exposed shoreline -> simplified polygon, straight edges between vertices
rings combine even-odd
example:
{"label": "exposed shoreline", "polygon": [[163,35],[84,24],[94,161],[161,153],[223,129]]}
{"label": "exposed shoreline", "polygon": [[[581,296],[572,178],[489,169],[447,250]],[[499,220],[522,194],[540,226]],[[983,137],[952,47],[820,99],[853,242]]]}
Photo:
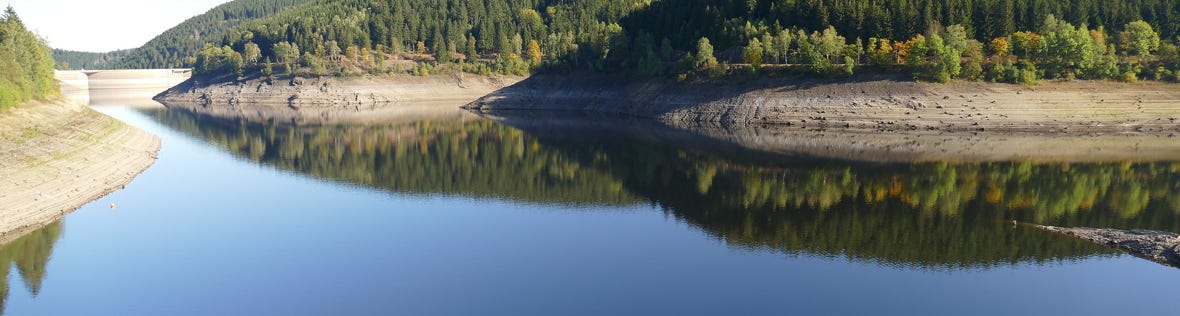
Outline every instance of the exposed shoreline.
{"label": "exposed shoreline", "polygon": [[891,75],[863,75],[843,81],[791,78],[764,78],[742,83],[691,82],[679,83],[666,79],[630,80],[604,75],[552,76],[540,75],[497,91],[468,104],[465,108],[481,112],[553,110],[610,113],[653,119],[675,126],[757,126],[772,125],[803,130],[897,132],[901,131],[1072,134],[1143,133],[1180,136],[1180,85],[1154,82],[1128,83],[1088,81],[1047,82],[1034,86],[969,82],[957,82],[946,84],[922,83]]}
{"label": "exposed shoreline", "polygon": [[160,138],[72,101],[59,100],[43,102],[30,102],[19,107],[0,111],[0,174],[5,175],[0,181],[0,244],[4,244],[40,227],[58,220],[84,205],[123,187],[154,162],[160,148]]}
{"label": "exposed shoreline", "polygon": [[465,74],[451,74],[422,77],[400,76],[370,76],[350,78],[320,77],[297,77],[266,79],[256,78],[235,82],[201,83],[216,79],[195,77],[155,96],[154,99],[168,107],[226,119],[241,119],[249,121],[287,123],[306,125],[376,122],[403,114],[406,108],[437,107],[457,108],[522,79],[517,77],[493,77]]}
{"label": "exposed shoreline", "polygon": [[1034,225],[1039,229],[1071,236],[1118,249],[1138,257],[1176,268],[1180,268],[1180,235],[1169,232],[1135,229],[1131,230],[1079,227],[1069,228],[1052,226]]}
{"label": "exposed shoreline", "polygon": [[1180,158],[1180,137],[1130,133],[1090,134],[1052,134],[1030,133],[909,131],[882,132],[857,130],[816,130],[792,128],[778,125],[746,126],[724,126],[708,125],[674,126],[648,119],[586,113],[531,111],[501,111],[480,114],[485,117],[539,133],[546,133],[550,130],[580,130],[587,134],[601,134],[616,130],[625,130],[637,136],[657,138],[664,142],[684,141],[691,143],[706,141],[735,146],[751,151],[769,154],[784,158],[813,159],[817,158],[876,163],[942,162],[959,163],[980,163],[1005,161],[1093,163],[1100,162],[1145,162],[1174,161]]}
{"label": "exposed shoreline", "polygon": [[452,74],[423,77],[391,76],[292,78],[266,80],[257,78],[235,82],[217,82],[212,78],[193,78],[154,97],[167,106],[218,117],[311,124],[325,124],[363,120],[393,112],[405,105],[457,106],[480,113],[515,111],[536,112],[568,111],[628,116],[655,120],[677,127],[773,127],[817,131],[964,133],[1067,135],[1141,134],[1180,137],[1180,85],[1155,82],[1128,83],[1097,81],[1045,82],[1034,86],[974,82],[924,83],[893,75],[863,75],[838,82],[796,77],[764,78],[742,82],[678,82],[664,78],[638,79],[599,74],[539,75],[523,78]]}
{"label": "exposed shoreline", "polygon": [[155,97],[168,107],[218,118],[263,123],[314,125],[378,123],[424,109],[461,107],[493,117],[555,117],[560,121],[575,117],[611,121],[611,117],[646,120],[752,149],[781,154],[879,162],[938,161],[1172,161],[1180,147],[1180,85],[1159,83],[1073,82],[1047,82],[1037,86],[964,82],[934,85],[885,75],[864,75],[850,80],[834,82],[795,78],[775,78],[728,84],[701,82],[676,83],[666,79],[630,79],[614,76],[585,74],[560,76],[542,75],[525,78],[445,75],[425,77],[391,76],[271,80],[252,79],[236,83],[200,84],[190,80]]}

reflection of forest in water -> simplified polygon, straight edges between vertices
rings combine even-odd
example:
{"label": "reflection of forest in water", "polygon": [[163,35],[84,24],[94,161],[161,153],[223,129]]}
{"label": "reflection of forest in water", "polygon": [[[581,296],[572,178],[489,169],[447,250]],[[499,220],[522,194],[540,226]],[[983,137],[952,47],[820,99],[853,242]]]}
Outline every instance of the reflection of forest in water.
{"label": "reflection of forest in water", "polygon": [[36,230],[0,247],[0,276],[4,277],[0,281],[0,314],[3,313],[10,289],[8,282],[11,271],[14,265],[27,290],[35,297],[39,292],[42,282],[46,275],[46,266],[50,258],[54,245],[62,234],[62,223],[58,221]]}
{"label": "reflection of forest in water", "polygon": [[163,124],[207,140],[245,159],[322,178],[406,193],[502,198],[535,203],[627,205],[647,202],[659,205],[665,212],[739,247],[854,258],[896,264],[930,267],[981,267],[1007,263],[1052,261],[1112,253],[1106,248],[1012,224],[1009,220],[1050,225],[1153,229],[1180,232],[1180,163],[1034,163],[1030,162],[881,164],[775,158],[764,154],[711,148],[706,140],[698,146],[612,130],[516,127],[489,120],[424,121],[376,126],[336,126],[314,127],[264,126],[198,117],[182,112],[162,110],[151,114]]}

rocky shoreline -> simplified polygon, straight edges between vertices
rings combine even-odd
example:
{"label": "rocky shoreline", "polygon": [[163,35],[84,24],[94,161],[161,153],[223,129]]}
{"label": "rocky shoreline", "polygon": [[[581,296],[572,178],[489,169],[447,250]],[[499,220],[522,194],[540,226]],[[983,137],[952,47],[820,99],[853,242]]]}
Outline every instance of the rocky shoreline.
{"label": "rocky shoreline", "polygon": [[1180,135],[1180,86],[1165,83],[1067,82],[1047,82],[1034,86],[968,82],[944,84],[923,83],[892,75],[865,75],[839,81],[799,78],[763,78],[739,83],[717,82],[678,82],[668,79],[628,79],[602,75],[559,76],[539,75],[496,91],[463,107],[478,112],[556,110],[609,113],[653,119],[675,126],[711,125],[722,126],[753,126],[774,125],[805,130],[828,130],[1043,133],[1060,134],[1113,133],[1146,133],[1170,136]]}
{"label": "rocky shoreline", "polygon": [[195,77],[155,96],[155,100],[170,108],[175,108],[216,117],[266,122],[287,122],[297,124],[328,124],[371,121],[397,114],[403,107],[433,105],[454,108],[517,82],[521,78],[480,76],[467,74],[452,74],[423,77],[399,76],[370,76],[354,78],[319,77],[255,78],[246,80],[225,82],[210,78]]}
{"label": "rocky shoreline", "polygon": [[1175,233],[1138,229],[1128,230],[1078,227],[1072,228],[1050,226],[1034,225],[1039,229],[1063,234],[1116,248],[1135,256],[1173,267],[1180,268],[1180,235]]}
{"label": "rocky shoreline", "polygon": [[540,75],[525,78],[481,76],[461,73],[423,77],[398,75],[351,78],[326,77],[270,79],[257,78],[225,82],[210,78],[195,77],[154,97],[167,106],[220,117],[313,124],[362,120],[407,105],[457,106],[480,113],[512,111],[574,111],[645,118],[680,127],[709,126],[773,126],[797,130],[952,133],[1014,133],[1062,135],[1140,134],[1173,137],[1180,135],[1180,85],[1154,82],[1130,83],[1089,81],[1047,82],[1032,86],[973,82],[941,84],[916,82],[901,76],[885,74],[867,74],[837,81],[796,77],[761,78],[739,82],[735,80],[683,82],[665,78],[640,79],[598,74]]}

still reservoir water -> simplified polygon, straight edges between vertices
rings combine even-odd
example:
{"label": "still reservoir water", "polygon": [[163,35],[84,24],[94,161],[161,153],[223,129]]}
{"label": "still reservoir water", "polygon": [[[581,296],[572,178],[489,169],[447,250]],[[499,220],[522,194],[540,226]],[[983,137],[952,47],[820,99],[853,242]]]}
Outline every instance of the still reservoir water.
{"label": "still reservoir water", "polygon": [[1180,233],[1180,162],[1131,163],[1038,163],[1030,162],[881,164],[774,156],[685,135],[669,137],[635,128],[504,123],[458,113],[365,126],[297,127],[240,123],[167,110],[97,107],[101,111],[162,137],[160,159],[130,185],[0,249],[6,280],[3,305],[6,315],[739,315],[793,314],[940,315],[1053,314],[1173,314],[1180,271],[1084,242],[1012,224],[1008,220],[1052,225],[1157,229]]}

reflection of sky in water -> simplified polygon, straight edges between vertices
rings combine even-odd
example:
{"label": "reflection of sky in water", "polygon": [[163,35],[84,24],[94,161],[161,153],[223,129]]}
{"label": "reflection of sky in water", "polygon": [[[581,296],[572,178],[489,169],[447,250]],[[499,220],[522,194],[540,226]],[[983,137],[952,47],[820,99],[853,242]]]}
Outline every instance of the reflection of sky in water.
{"label": "reflection of sky in water", "polygon": [[135,111],[108,107],[104,111],[158,135],[164,140],[159,161],[130,185],[67,216],[38,296],[33,299],[13,272],[9,274],[9,315],[45,314],[198,315],[513,314],[829,314],[1105,314],[1132,311],[1135,315],[1171,311],[1172,286],[1180,281],[1177,270],[1128,256],[1099,257],[1041,265],[1024,263],[979,270],[918,269],[807,255],[790,255],[759,248],[736,248],[650,205],[592,206],[593,210],[570,211],[572,207],[434,195],[405,195],[317,180],[238,159],[193,138],[157,124]]}

